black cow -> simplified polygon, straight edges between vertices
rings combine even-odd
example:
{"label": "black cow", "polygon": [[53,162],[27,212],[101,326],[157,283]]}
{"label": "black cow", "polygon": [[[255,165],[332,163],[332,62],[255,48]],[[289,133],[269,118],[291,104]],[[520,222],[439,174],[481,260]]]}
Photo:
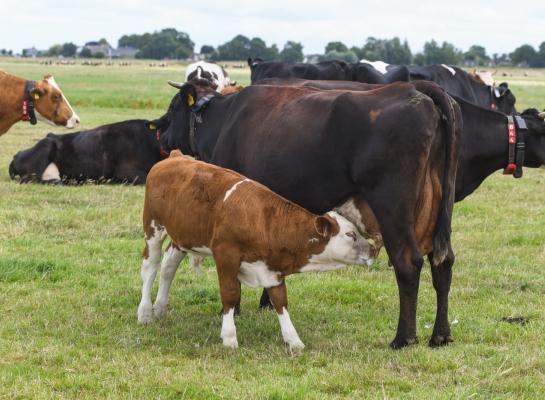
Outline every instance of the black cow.
{"label": "black cow", "polygon": [[[264,85],[248,87],[236,94],[214,97],[205,108],[200,99],[213,93],[212,89],[191,82],[183,85],[173,99],[168,114],[157,123],[168,122],[168,127],[161,139],[165,147],[181,149],[185,154],[197,156],[208,162],[232,169],[266,185],[281,195],[316,213],[323,213],[356,200],[369,204],[380,226],[383,241],[396,273],[400,297],[400,312],[397,334],[390,346],[397,348],[413,343],[416,337],[416,302],[423,256],[429,254],[435,266],[434,285],[438,294],[438,315],[431,345],[446,344],[450,333],[445,304],[449,289],[445,277],[449,270],[441,267],[444,263],[452,264],[453,258],[450,246],[450,223],[454,194],[454,176],[461,118],[458,106],[441,88],[430,82],[422,82],[417,91],[413,84],[398,83],[365,93],[294,88]],[[192,109],[193,99],[197,99],[198,110]],[[360,215],[352,222],[361,225]]]}
{"label": "black cow", "polygon": [[325,61],[314,64],[306,63],[290,63],[271,61],[264,61],[259,58],[254,59],[248,58],[248,64],[251,70],[251,82],[254,83],[262,79],[274,77],[281,78],[295,78],[315,80],[350,80],[349,77],[350,72],[347,69],[347,63],[335,60],[331,61]]}
{"label": "black cow", "polygon": [[[443,65],[418,66],[390,65],[379,63],[382,68],[374,68],[378,63],[368,62],[363,62],[351,64],[342,63],[342,70],[337,74],[310,72],[319,69],[319,64],[306,64],[302,63],[290,64],[279,62],[253,62],[249,59],[252,74],[251,79],[252,84],[267,78],[298,78],[312,80],[343,80],[374,84],[385,84],[400,81],[426,80],[435,82],[450,94],[457,96],[482,107],[489,108],[511,115],[516,114],[515,105],[516,99],[508,87],[508,83],[503,83],[496,87],[488,86],[476,80],[469,74],[460,68]],[[326,64],[328,68],[332,70],[332,65]]]}
{"label": "black cow", "polygon": [[148,173],[152,166],[168,154],[163,151],[157,138],[155,130],[150,130],[148,120],[130,120],[99,127],[95,129],[62,135],[50,133],[31,148],[18,152],[14,157],[9,167],[10,178],[15,179],[18,175],[22,182],[39,181],[77,183],[92,180],[98,182],[122,182],[138,184],[144,184]]}

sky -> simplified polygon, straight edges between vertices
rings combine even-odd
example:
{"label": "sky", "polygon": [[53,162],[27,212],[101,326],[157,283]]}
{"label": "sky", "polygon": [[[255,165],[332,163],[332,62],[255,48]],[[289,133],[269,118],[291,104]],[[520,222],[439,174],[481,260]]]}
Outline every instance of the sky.
{"label": "sky", "polygon": [[322,53],[328,41],[341,41],[349,46],[355,45],[361,47],[367,37],[390,38],[396,36],[407,40],[413,53],[421,51],[425,42],[434,39],[439,42],[448,41],[464,51],[474,44],[484,45],[489,55],[510,52],[522,44],[530,44],[537,48],[545,39],[545,5],[539,1],[527,0],[523,3],[508,1],[478,1],[458,0],[446,1],[412,0],[351,0],[343,1],[295,0],[287,1],[233,0],[229,1],[203,0],[183,1],[177,0],[0,0],[0,47],[20,52],[24,48],[35,46],[39,49],[47,49],[54,44],[72,42],[81,45],[88,41],[105,38],[115,47],[119,38],[125,34],[152,32],[169,27],[188,33],[195,43],[197,52],[204,43],[215,47],[228,41],[240,33],[250,38],[259,36],[269,45],[276,43],[280,50],[286,41],[293,40],[303,43],[305,54]]}

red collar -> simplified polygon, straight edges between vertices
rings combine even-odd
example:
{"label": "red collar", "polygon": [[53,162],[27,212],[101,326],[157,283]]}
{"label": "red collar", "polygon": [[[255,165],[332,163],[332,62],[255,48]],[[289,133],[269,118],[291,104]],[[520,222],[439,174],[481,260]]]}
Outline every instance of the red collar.
{"label": "red collar", "polygon": [[163,148],[161,143],[160,140],[160,136],[161,134],[160,129],[157,129],[156,134],[156,138],[159,143],[160,149],[160,153],[163,158],[169,157],[169,152],[168,152]]}
{"label": "red collar", "polygon": [[[515,116],[507,115],[508,145],[509,145],[508,158],[508,163],[503,172],[506,175],[513,175],[513,177],[518,178],[522,177],[523,173],[523,168],[525,153],[525,140],[527,127],[523,118],[519,116]],[[517,125],[519,130],[517,135]]]}
{"label": "red collar", "polygon": [[32,98],[31,93],[35,86],[35,81],[26,81],[25,86],[23,97],[22,106],[22,112],[21,121],[29,121],[34,126],[37,122],[35,111],[34,99]]}

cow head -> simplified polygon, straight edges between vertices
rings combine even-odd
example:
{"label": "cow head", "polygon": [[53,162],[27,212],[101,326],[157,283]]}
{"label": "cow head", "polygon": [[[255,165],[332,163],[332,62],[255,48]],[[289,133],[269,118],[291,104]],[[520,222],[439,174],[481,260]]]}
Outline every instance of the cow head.
{"label": "cow head", "polygon": [[43,139],[37,142],[33,147],[19,152],[14,156],[9,168],[9,174],[11,179],[15,179],[19,176],[21,183],[37,181],[37,182],[44,181],[59,180],[58,171],[56,166],[51,168],[57,169],[56,176],[45,172],[51,164],[54,163],[55,158],[58,147],[58,141],[55,135],[51,133]]}
{"label": "cow head", "polygon": [[56,125],[63,126],[67,128],[73,128],[79,125],[80,121],[79,117],[73,110],[54,78],[52,75],[46,75],[43,80],[36,81],[34,89],[30,93],[31,98],[34,99],[35,107],[37,118]]}
{"label": "cow head", "polygon": [[537,168],[545,165],[545,111],[541,112],[535,109],[526,109],[521,115],[525,121],[528,129],[526,139],[526,149],[524,166],[531,167]]}
{"label": "cow head", "polygon": [[[325,215],[319,216],[315,219],[315,227],[317,235],[309,241],[309,246],[319,246],[319,251],[311,256],[309,260],[314,267],[309,268],[309,270],[315,270],[320,269],[319,265],[325,265],[332,266],[346,264],[371,265],[373,261],[373,251],[372,247],[363,237],[359,232],[356,226],[336,212],[330,212]],[[325,247],[321,243],[325,241]]]}
{"label": "cow head", "polygon": [[151,122],[163,131],[160,138],[161,144],[164,148],[170,150],[179,149],[185,154],[194,155],[191,149],[189,138],[190,118],[192,109],[199,99],[208,94],[217,94],[215,87],[208,80],[202,79],[194,79],[184,84],[170,81],[167,83],[180,90],[172,99],[167,112],[163,117]]}
{"label": "cow head", "polygon": [[504,113],[508,115],[512,115],[516,113],[515,105],[516,99],[515,97],[509,88],[507,83],[503,82],[498,86],[492,87],[494,99],[496,104],[497,110]]}

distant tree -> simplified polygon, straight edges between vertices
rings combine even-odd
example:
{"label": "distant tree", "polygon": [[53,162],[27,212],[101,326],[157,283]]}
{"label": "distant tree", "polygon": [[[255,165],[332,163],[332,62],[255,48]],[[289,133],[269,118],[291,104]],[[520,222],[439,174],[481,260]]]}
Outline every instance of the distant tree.
{"label": "distant tree", "polygon": [[46,54],[48,56],[52,57],[56,57],[60,55],[63,49],[63,46],[59,44],[58,44],[50,47]]}
{"label": "distant tree", "polygon": [[277,46],[273,44],[271,47],[267,47],[266,42],[259,37],[255,37],[250,40],[250,46],[249,57],[259,57],[265,60],[273,60],[278,58],[278,50]]}
{"label": "distant tree", "polygon": [[90,58],[92,57],[92,53],[89,48],[85,47],[81,50],[81,51],[79,55],[82,58]]}
{"label": "distant tree", "polygon": [[349,50],[355,53],[359,61],[359,59],[364,59],[364,53],[363,49],[356,46],[352,46]]}
{"label": "distant tree", "polygon": [[100,45],[109,45],[109,44],[105,38],[103,38],[99,40],[98,43]]}
{"label": "distant tree", "polygon": [[349,63],[357,63],[358,61],[358,57],[355,52],[354,52],[350,50],[342,52],[339,52],[335,50],[332,50],[325,54],[324,59],[325,60],[340,60],[345,61]]}
{"label": "distant tree", "polygon": [[525,44],[519,47],[514,50],[510,55],[511,60],[514,65],[518,65],[525,62],[530,66],[534,66],[539,63],[539,59],[538,54],[534,48],[530,45]]}
{"label": "distant tree", "polygon": [[95,52],[92,56],[94,58],[101,59],[105,58],[105,54],[101,51],[97,51],[99,52]]}
{"label": "distant tree", "polygon": [[486,54],[486,49],[482,46],[476,45],[472,45],[466,53],[464,53],[464,60],[472,61],[476,65],[482,66],[487,65],[491,58]]}
{"label": "distant tree", "polygon": [[535,61],[536,67],[545,67],[545,41],[540,44],[536,58],[536,63]]}
{"label": "distant tree", "polygon": [[65,57],[74,57],[77,51],[77,46],[73,43],[67,43],[63,44],[60,54]]}
{"label": "distant tree", "polygon": [[200,50],[200,53],[204,55],[208,55],[212,54],[216,51],[214,47],[210,45],[203,45]]}
{"label": "distant tree", "polygon": [[287,41],[279,55],[279,60],[286,62],[299,62],[303,60],[303,47],[301,43],[296,42],[292,41]]}
{"label": "distant tree", "polygon": [[423,53],[418,53],[414,55],[413,59],[413,63],[417,65],[425,65],[425,57]]}
{"label": "distant tree", "polygon": [[348,52],[348,49],[346,45],[339,41],[328,42],[325,48],[325,54],[326,54],[330,52],[335,51],[339,53],[343,53]]}
{"label": "distant tree", "polygon": [[398,36],[391,39],[378,39],[374,37],[368,37],[365,44],[362,48],[355,52],[359,59],[366,59],[370,61],[383,61],[392,64],[410,64],[412,61],[412,53],[406,39],[402,44]]}
{"label": "distant tree", "polygon": [[431,40],[430,42],[426,42],[424,46],[423,56],[424,58],[424,64],[428,65],[433,64],[460,64],[463,58],[463,53],[459,50],[454,47],[454,45],[444,41],[440,47],[435,40]]}
{"label": "distant tree", "polygon": [[1,55],[4,56],[7,54],[7,50],[5,49],[1,49],[0,52]]}
{"label": "distant tree", "polygon": [[189,57],[193,52],[194,48],[194,44],[187,33],[180,32],[173,28],[168,28],[152,34],[144,34],[139,38],[133,35],[122,38],[119,42],[124,45],[135,44],[140,44],[139,50],[135,57],[139,58],[163,59],[165,58],[176,59],[184,59]]}
{"label": "distant tree", "polygon": [[218,46],[218,57],[223,60],[244,60],[250,56],[251,46],[251,42],[249,38],[243,35],[237,35],[230,41],[222,45]]}
{"label": "distant tree", "polygon": [[118,47],[130,47],[138,49],[141,49],[151,41],[152,34],[148,33],[145,33],[141,35],[136,34],[128,35],[123,35],[118,41]]}

